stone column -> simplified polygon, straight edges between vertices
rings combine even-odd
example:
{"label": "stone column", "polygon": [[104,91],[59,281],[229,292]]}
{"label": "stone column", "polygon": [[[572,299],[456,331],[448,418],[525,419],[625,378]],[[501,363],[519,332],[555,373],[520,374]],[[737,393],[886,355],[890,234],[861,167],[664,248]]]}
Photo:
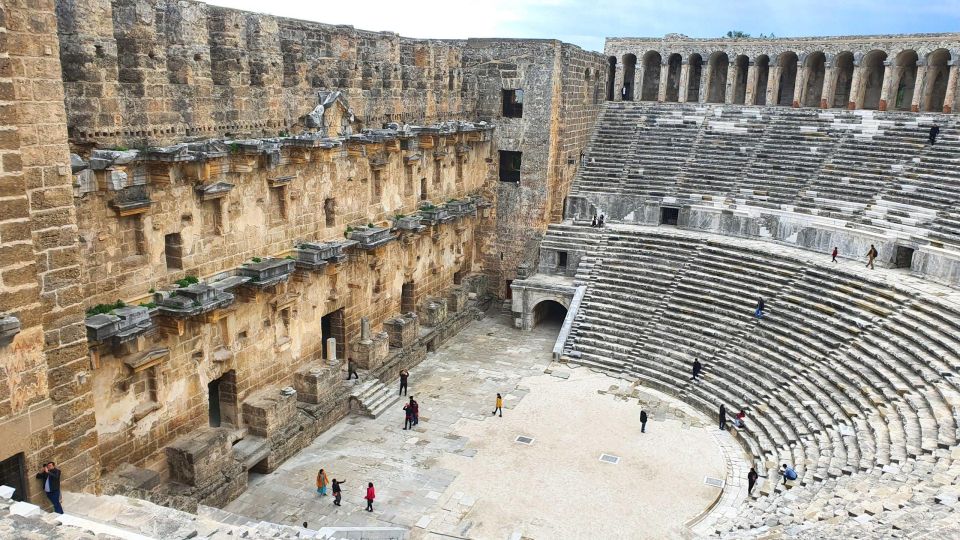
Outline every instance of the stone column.
{"label": "stone column", "polygon": [[744,103],[748,105],[755,105],[755,99],[757,76],[756,66],[754,61],[748,61],[748,70],[747,74],[745,98]]}
{"label": "stone column", "polygon": [[724,103],[731,104],[734,102],[734,95],[736,86],[737,72],[737,68],[735,59],[728,64],[726,82],[726,87],[724,90]]}
{"label": "stone column", "polygon": [[701,72],[701,81],[699,95],[699,103],[706,103],[708,99],[709,90],[708,86],[713,69],[713,64],[708,62],[705,68],[702,67]]}
{"label": "stone column", "polygon": [[331,337],[326,340],[327,345],[326,354],[326,360],[329,365],[336,365],[338,361],[337,362],[336,349],[336,338]]}
{"label": "stone column", "polygon": [[911,112],[919,112],[922,99],[924,94],[926,77],[929,68],[922,59],[918,62],[917,71],[911,103]]}
{"label": "stone column", "polygon": [[837,71],[831,62],[825,62],[824,71],[825,69],[823,86],[819,106],[822,109],[827,109],[831,107],[836,86]]}
{"label": "stone column", "polygon": [[360,338],[361,342],[368,343],[371,341],[370,330],[370,326],[369,319],[365,317],[361,317],[361,333]]}
{"label": "stone column", "polygon": [[660,82],[658,92],[658,96],[657,100],[660,102],[666,102],[666,95],[669,82],[669,63],[662,63],[660,71]]}
{"label": "stone column", "polygon": [[888,103],[890,99],[891,90],[898,71],[889,59],[883,63],[885,67],[880,99],[878,106],[878,110],[883,111],[887,110]]}
{"label": "stone column", "polygon": [[956,102],[958,78],[958,71],[960,71],[960,65],[956,64],[949,66],[949,73],[943,108],[943,113],[952,113]]}
{"label": "stone column", "polygon": [[678,97],[678,101],[682,103],[687,102],[687,97],[689,78],[689,62],[683,59],[681,67],[679,87]]}
{"label": "stone column", "polygon": [[803,97],[802,95],[805,85],[806,70],[803,67],[802,63],[798,61],[797,66],[794,87],[793,100],[791,104],[793,108],[798,108]]}
{"label": "stone column", "polygon": [[860,63],[855,61],[853,70],[851,88],[847,109],[854,110],[862,107],[864,98],[865,88],[862,82],[863,74],[864,70]]}
{"label": "stone column", "polygon": [[781,67],[775,63],[768,66],[768,79],[766,101],[767,106],[777,106],[778,104],[779,84]]}

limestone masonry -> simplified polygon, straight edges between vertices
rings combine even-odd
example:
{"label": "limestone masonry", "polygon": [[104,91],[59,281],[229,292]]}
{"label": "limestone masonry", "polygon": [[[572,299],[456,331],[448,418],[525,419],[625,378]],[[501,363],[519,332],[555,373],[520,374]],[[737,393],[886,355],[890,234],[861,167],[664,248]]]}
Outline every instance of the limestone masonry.
{"label": "limestone masonry", "polygon": [[[960,34],[761,39],[609,38],[603,55],[555,40],[491,39],[428,40],[233,10],[186,0],[7,0],[0,9],[0,483],[15,488],[14,499],[48,504],[34,472],[51,459],[64,471],[64,491],[136,497],[187,512],[225,505],[246,491],[249,472],[269,473],[351,412],[376,417],[397,402],[387,384],[493,306],[511,312],[516,327],[530,330],[556,308],[565,318],[554,356],[650,385],[708,412],[720,401],[748,407],[757,429],[733,434],[752,463],[772,476],[783,459],[804,469],[795,491],[774,483],[727,515],[718,510],[696,532],[748,536],[768,532],[845,536],[870,515],[880,535],[956,512],[958,463],[960,304],[954,304],[960,276],[960,122],[956,119]],[[822,255],[839,245],[844,259],[861,258],[871,244],[879,249],[878,266],[910,272],[913,288],[803,260],[802,249]],[[696,356],[731,378],[688,385],[686,366]],[[872,491],[882,503],[845,506],[826,493]],[[749,307],[759,295],[768,298],[770,318],[754,322]],[[804,382],[795,392],[782,389],[783,375]],[[941,129],[935,146],[927,141],[933,125]],[[351,364],[362,380],[345,383]],[[587,226],[599,214],[610,227]]]}

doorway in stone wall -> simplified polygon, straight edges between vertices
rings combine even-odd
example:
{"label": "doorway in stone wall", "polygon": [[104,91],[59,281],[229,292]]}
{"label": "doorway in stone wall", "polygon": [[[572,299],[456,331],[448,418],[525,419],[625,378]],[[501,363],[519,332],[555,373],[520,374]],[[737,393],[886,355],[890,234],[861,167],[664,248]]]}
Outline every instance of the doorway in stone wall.
{"label": "doorway in stone wall", "polygon": [[324,315],[321,320],[322,357],[327,359],[328,351],[327,340],[332,337],[336,339],[336,351],[337,358],[341,360],[345,358],[345,349],[344,342],[345,336],[343,307]]}
{"label": "doorway in stone wall", "polygon": [[912,261],[915,250],[911,247],[903,246],[897,246],[896,251],[896,257],[894,263],[894,268],[909,269],[912,267]]}
{"label": "doorway in stone wall", "polygon": [[679,214],[679,208],[673,207],[661,207],[661,211],[660,222],[661,225],[676,226],[678,222]]}
{"label": "doorway in stone wall", "polygon": [[25,463],[24,453],[21,452],[0,462],[0,484],[14,488],[12,499],[16,501],[25,501],[27,498],[26,490]]}
{"label": "doorway in stone wall", "polygon": [[239,426],[238,418],[239,406],[237,402],[236,370],[230,370],[218,378],[208,382],[208,418],[210,427],[219,427],[223,425]]}
{"label": "doorway in stone wall", "polygon": [[401,291],[401,300],[400,304],[401,313],[416,312],[415,283],[411,281],[403,284]]}

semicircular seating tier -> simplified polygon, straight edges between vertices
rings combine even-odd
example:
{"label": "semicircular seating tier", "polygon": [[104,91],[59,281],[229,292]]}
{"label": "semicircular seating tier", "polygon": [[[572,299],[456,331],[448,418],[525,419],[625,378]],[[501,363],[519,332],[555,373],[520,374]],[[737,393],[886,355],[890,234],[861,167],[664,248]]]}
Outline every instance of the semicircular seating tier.
{"label": "semicircular seating tier", "polygon": [[[563,272],[587,287],[561,354],[566,361],[610,372],[670,394],[714,417],[721,403],[731,412],[745,408],[749,428],[732,432],[766,481],[734,517],[717,521],[717,532],[745,534],[775,525],[845,521],[865,514],[890,528],[910,522],[901,509],[915,504],[941,513],[938,497],[957,505],[956,487],[960,474],[960,292],[893,270],[868,271],[859,263],[832,264],[828,256],[759,240],[748,240],[662,227],[615,224],[601,229],[568,221],[550,227],[540,250],[565,250],[579,265]],[[779,463],[795,464],[800,478],[788,488],[775,480]],[[689,380],[694,358],[705,366],[699,383]],[[765,316],[756,319],[753,312],[759,297],[765,298]],[[876,499],[842,495],[877,490]]]}

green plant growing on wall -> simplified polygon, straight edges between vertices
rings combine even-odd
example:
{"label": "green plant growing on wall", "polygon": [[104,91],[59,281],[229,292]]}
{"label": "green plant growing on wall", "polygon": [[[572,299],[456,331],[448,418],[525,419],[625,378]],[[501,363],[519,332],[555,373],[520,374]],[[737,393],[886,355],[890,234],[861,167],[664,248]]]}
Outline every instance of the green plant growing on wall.
{"label": "green plant growing on wall", "polygon": [[99,304],[91,308],[86,311],[86,316],[88,317],[93,316],[99,314],[108,314],[115,309],[121,308],[127,306],[122,300],[118,300],[114,303],[110,304]]}
{"label": "green plant growing on wall", "polygon": [[174,282],[177,285],[182,288],[188,287],[193,284],[199,283],[199,279],[195,276],[187,276]]}
{"label": "green plant growing on wall", "polygon": [[258,263],[262,262],[262,258],[258,257],[254,257],[251,259],[253,263]]}

